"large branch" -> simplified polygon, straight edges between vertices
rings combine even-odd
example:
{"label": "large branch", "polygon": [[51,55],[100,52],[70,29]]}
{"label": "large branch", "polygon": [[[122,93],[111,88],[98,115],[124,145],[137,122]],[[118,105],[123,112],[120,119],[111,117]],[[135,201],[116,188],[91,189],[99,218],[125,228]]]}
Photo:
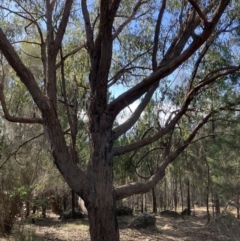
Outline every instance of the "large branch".
{"label": "large branch", "polygon": [[212,113],[210,113],[204,117],[202,121],[198,124],[185,141],[180,145],[178,147],[175,151],[166,156],[159,166],[157,170],[146,182],[140,183],[132,183],[128,184],[115,188],[115,192],[117,200],[119,200],[125,198],[134,194],[138,194],[145,193],[149,191],[156,186],[157,183],[163,178],[165,174],[165,170],[169,164],[175,160],[187,147],[192,141],[195,137],[198,132],[209,119],[211,117]]}
{"label": "large branch", "polygon": [[115,39],[119,35],[126,25],[130,23],[134,18],[138,10],[142,4],[146,3],[146,1],[143,2],[142,0],[139,0],[134,7],[131,15],[118,27],[113,35],[113,39]]}
{"label": "large branch", "polygon": [[161,8],[159,12],[157,21],[155,29],[154,38],[153,50],[152,57],[152,67],[154,71],[157,69],[157,53],[159,41],[159,37],[160,31],[162,20],[166,5],[166,0],[163,0]]}
{"label": "large branch", "polygon": [[93,32],[93,30],[91,24],[89,13],[86,2],[86,0],[82,0],[81,2],[83,17],[84,17],[85,27],[87,41],[87,45],[88,49],[92,51],[94,47]]}
{"label": "large branch", "polygon": [[199,6],[195,0],[188,0],[193,7],[195,9],[204,25],[207,26],[208,24],[208,22],[204,14]]}
{"label": "large branch", "polygon": [[187,109],[189,105],[193,99],[199,92],[199,90],[208,85],[214,82],[222,77],[226,76],[240,70],[240,65],[236,66],[232,66],[220,68],[213,71],[209,73],[204,77],[202,81],[189,91],[188,92],[185,100],[181,108],[175,115],[169,123],[162,129],[154,135],[150,137],[146,138],[143,139],[137,142],[129,144],[130,145],[114,147],[113,150],[113,155],[117,156],[120,155],[124,154],[128,152],[133,151],[150,144],[156,141],[165,135],[170,132],[175,125],[187,111],[189,109]]}
{"label": "large branch", "polygon": [[[105,1],[107,0],[101,0],[100,3],[100,16],[99,31],[98,36],[96,40],[96,51],[99,55],[98,63],[99,65],[96,77],[96,82],[97,86],[99,82],[99,85],[106,95],[107,92],[107,83],[109,71],[111,63],[112,55],[112,41],[113,43],[112,35],[112,31],[113,23],[115,15],[120,3],[120,0],[114,0],[111,7],[111,0]],[[109,6],[110,4],[110,8],[109,10]],[[98,93],[101,94],[103,93]]]}
{"label": "large branch", "polygon": [[164,63],[160,63],[159,69],[154,72],[148,77],[138,84],[124,93],[114,100],[109,104],[107,110],[113,114],[116,115],[128,105],[132,103],[143,95],[148,90],[150,86],[159,81],[170,74],[183,63],[202,46],[202,44],[206,42],[214,30],[217,23],[228,4],[229,0],[225,1],[221,1],[218,6],[213,15],[211,23],[206,26],[201,34],[196,38],[194,38],[192,42],[179,56],[171,55],[172,57],[169,59],[165,59]]}
{"label": "large branch", "polygon": [[[106,107],[107,103],[108,79],[111,63],[112,57],[112,50],[113,46],[112,31],[113,23],[115,15],[120,3],[120,0],[113,0],[115,1],[107,0],[100,0],[100,8],[99,23],[97,35],[92,49],[91,44],[91,40],[89,35],[88,42],[88,51],[90,56],[91,64],[91,70],[89,76],[90,91],[93,98],[90,99],[92,100],[89,104],[89,109],[95,109],[100,115]],[[88,17],[88,13],[85,5],[85,10],[84,15],[86,30],[91,31],[90,27],[87,25]],[[82,3],[87,4],[83,0]]]}
{"label": "large branch", "polygon": [[114,129],[113,132],[114,139],[116,139],[123,134],[133,126],[138,120],[141,114],[149,102],[158,86],[158,84],[152,86],[146,94],[139,105],[138,106],[130,118],[125,122]]}
{"label": "large branch", "polygon": [[188,88],[189,92],[192,88],[192,86],[196,76],[198,70],[201,62],[208,50],[211,45],[215,39],[217,37],[214,37],[210,39],[206,42],[206,44],[202,50],[201,50],[197,59],[195,62],[191,76],[189,81]]}
{"label": "large branch", "polygon": [[70,14],[73,2],[73,0],[66,0],[66,2],[64,8],[64,9],[61,20],[58,30],[56,34],[55,41],[55,47],[56,55],[60,49],[64,34],[65,34],[66,26],[67,28],[68,21]]}
{"label": "large branch", "polygon": [[133,63],[148,53],[149,53],[150,50],[146,50],[148,51],[143,51],[145,52],[138,54],[140,55],[137,55],[130,61],[114,74],[114,76],[110,78],[111,79],[107,82],[109,82],[108,87],[110,87],[116,83],[124,73],[129,71],[133,69],[143,69],[141,70],[145,69],[150,70],[152,69],[150,67],[134,66]]}
{"label": "large branch", "polygon": [[8,157],[4,160],[6,161],[3,161],[0,165],[0,169],[2,169],[2,168],[14,154],[15,158],[17,154],[21,148],[33,140],[37,139],[38,138],[44,134],[45,133],[40,133],[40,134],[31,138],[20,145],[19,145],[15,151],[8,155]]}
{"label": "large branch", "polygon": [[176,123],[177,123],[187,110],[187,106],[188,106],[190,102],[186,102],[176,115],[173,118],[166,126],[155,134],[149,137],[144,138],[137,142],[132,143],[128,145],[122,146],[117,146],[113,148],[113,155],[116,156],[122,155],[129,152],[136,150],[140,148],[148,145],[158,140],[170,132],[174,127]]}
{"label": "large branch", "polygon": [[[36,27],[40,37],[41,41],[42,44],[44,41],[43,34],[39,25],[37,21],[38,21],[33,15],[33,14],[26,9],[22,4],[17,1],[17,3],[20,7],[21,8],[31,17],[29,18],[25,18],[28,19],[30,21],[30,25],[29,23],[25,28],[26,33],[27,32],[27,28],[32,24],[34,24]],[[38,19],[42,18],[44,16],[40,16]]]}
{"label": "large branch", "polygon": [[11,122],[23,123],[34,124],[43,124],[43,119],[41,118],[31,117],[33,118],[22,117],[18,117],[10,115],[7,108],[3,91],[3,83],[1,83],[0,86],[0,100],[2,108],[4,115],[3,117],[7,120]]}
{"label": "large branch", "polygon": [[85,42],[84,44],[82,44],[78,47],[74,48],[73,50],[69,52],[61,58],[61,61],[56,64],[56,69],[57,69],[61,66],[61,62],[66,60],[68,58],[76,53],[85,47],[86,47],[86,46]]}
{"label": "large branch", "polygon": [[32,96],[35,102],[40,109],[46,108],[47,102],[45,98],[35,80],[33,75],[29,69],[25,66],[12,46],[6,37],[1,28],[0,29],[0,49],[10,65],[14,70],[24,84],[25,85]]}

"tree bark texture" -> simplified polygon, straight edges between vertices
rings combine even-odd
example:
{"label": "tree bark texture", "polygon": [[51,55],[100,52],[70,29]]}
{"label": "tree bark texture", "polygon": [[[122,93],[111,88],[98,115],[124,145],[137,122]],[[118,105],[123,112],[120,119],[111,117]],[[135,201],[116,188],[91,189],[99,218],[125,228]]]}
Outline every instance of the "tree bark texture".
{"label": "tree bark texture", "polygon": [[117,241],[119,240],[119,233],[117,220],[115,212],[116,205],[116,201],[115,192],[113,186],[113,171],[112,167],[113,163],[113,159],[111,155],[112,142],[107,139],[111,136],[111,130],[103,133],[96,131],[92,136],[92,142],[94,146],[91,157],[91,161],[89,164],[87,172],[88,179],[87,183],[86,190],[83,194],[84,201],[88,211],[88,215],[90,223],[90,232],[92,240],[106,241],[110,240]]}

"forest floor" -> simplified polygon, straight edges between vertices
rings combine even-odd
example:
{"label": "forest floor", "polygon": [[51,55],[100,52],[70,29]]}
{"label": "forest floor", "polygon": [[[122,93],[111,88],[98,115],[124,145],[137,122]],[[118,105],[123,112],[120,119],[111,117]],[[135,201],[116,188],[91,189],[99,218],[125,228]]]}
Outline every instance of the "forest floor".
{"label": "forest floor", "polygon": [[[213,219],[209,224],[206,224],[208,219],[204,218],[206,214],[205,208],[201,207],[202,208],[196,208],[193,216],[186,217],[185,220],[168,217],[163,217],[159,215],[156,215],[156,228],[142,229],[131,229],[127,227],[134,217],[128,216],[122,216],[118,218],[120,231],[120,241],[137,241],[141,240],[146,241],[227,241],[227,240],[231,241],[240,240],[240,226],[238,220],[231,216],[227,218],[217,220]],[[35,224],[20,224],[8,238],[0,238],[0,241],[6,240],[17,241],[15,240],[28,241],[41,241],[45,240],[52,241],[77,241],[81,240],[86,241],[90,241],[89,230],[88,232],[89,225],[87,219],[77,220],[71,220],[63,221],[59,220],[57,215],[50,214],[44,219],[36,219]]]}

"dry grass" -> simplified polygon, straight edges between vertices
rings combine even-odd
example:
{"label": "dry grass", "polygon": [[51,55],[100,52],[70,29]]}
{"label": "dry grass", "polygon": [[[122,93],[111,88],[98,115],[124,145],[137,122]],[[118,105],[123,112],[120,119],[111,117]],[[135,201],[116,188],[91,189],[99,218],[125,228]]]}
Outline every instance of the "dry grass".
{"label": "dry grass", "polygon": [[[128,225],[131,221],[133,217],[129,217],[125,216],[119,217],[120,237],[121,241],[137,241],[141,240],[148,241],[219,241],[235,241],[240,240],[240,228],[238,220],[232,217],[228,218],[224,217],[218,220],[218,222],[214,221],[207,225],[206,224],[207,220],[202,218],[206,213],[204,208],[197,208],[195,211],[195,215],[185,219],[186,220],[163,217],[159,215],[155,216],[157,220],[155,229],[129,229]],[[51,214],[45,219],[37,219],[35,224],[28,224],[16,226],[13,234],[9,237],[0,239],[1,241],[5,240],[18,241],[40,241],[44,240],[61,241],[77,241],[81,240],[86,241],[90,240],[88,228],[88,219],[78,220],[60,221],[57,216]]]}

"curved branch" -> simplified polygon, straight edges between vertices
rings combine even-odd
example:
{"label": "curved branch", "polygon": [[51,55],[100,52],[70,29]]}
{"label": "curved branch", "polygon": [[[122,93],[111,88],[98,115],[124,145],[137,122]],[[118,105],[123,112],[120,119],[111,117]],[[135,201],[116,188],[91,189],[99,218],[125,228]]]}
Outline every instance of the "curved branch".
{"label": "curved branch", "polygon": [[15,156],[16,156],[19,150],[24,146],[33,140],[38,138],[43,135],[45,134],[43,133],[40,134],[36,136],[31,138],[20,145],[19,145],[17,149],[9,155],[3,163],[1,163],[0,168],[1,169],[7,162],[10,158],[10,157],[14,155]]}
{"label": "curved branch", "polygon": [[115,33],[114,33],[112,38],[115,39],[117,36],[118,38],[118,36],[127,24],[131,22],[134,18],[138,10],[142,4],[146,3],[146,1],[139,0],[134,7],[132,13],[127,19],[127,20],[122,23],[118,28],[119,29],[116,29]]}
{"label": "curved branch", "polygon": [[117,82],[117,81],[120,77],[122,75],[129,70],[136,68],[142,69],[146,69],[151,70],[150,68],[146,67],[131,66],[131,64],[132,64],[141,57],[148,53],[149,53],[150,50],[148,50],[136,56],[129,62],[118,71],[117,72],[108,82],[109,82],[108,87],[110,87]]}
{"label": "curved branch", "polygon": [[25,43],[29,44],[33,44],[41,46],[41,43],[30,41],[22,40],[24,41],[19,41],[11,42],[11,44]]}
{"label": "curved branch", "polygon": [[195,9],[204,25],[207,26],[209,22],[207,20],[204,14],[199,6],[196,1],[192,0],[188,0],[193,7]]}
{"label": "curved branch", "polygon": [[194,66],[190,79],[188,86],[188,93],[191,89],[193,84],[193,82],[196,76],[197,72],[199,68],[199,66],[203,58],[208,50],[210,46],[213,42],[215,38],[211,39],[211,40],[206,42],[206,44],[202,50],[199,54],[199,55],[194,65]]}
{"label": "curved branch", "polygon": [[157,84],[153,85],[144,97],[141,102],[136,109],[130,118],[125,122],[119,126],[114,129],[113,131],[113,135],[115,140],[120,136],[123,134],[133,126],[138,120],[141,114],[149,102],[158,86],[158,82]]}
{"label": "curved branch", "polygon": [[[29,26],[33,23],[37,28],[37,30],[39,34],[41,41],[42,44],[44,41],[43,35],[40,27],[38,23],[37,22],[38,20],[34,18],[33,14],[28,11],[27,10],[27,9],[22,6],[18,1],[17,3],[20,7],[21,8],[32,18],[25,18],[27,19],[31,22],[30,23],[29,25],[25,27],[25,31],[27,32],[27,30],[26,30],[28,26]],[[38,19],[42,18],[44,16],[40,16]]]}
{"label": "curved branch", "polygon": [[[222,77],[236,72],[240,70],[240,64],[236,66],[230,66],[216,69],[212,71],[205,76],[202,81],[200,81],[198,85],[195,86],[189,93],[189,95],[191,95],[196,92],[201,88],[204,86],[208,85],[212,83],[216,80]],[[215,76],[211,76],[214,75],[215,73]]]}
{"label": "curved branch", "polygon": [[129,152],[133,151],[150,144],[158,140],[164,136],[171,131],[174,126],[181,117],[182,116],[184,111],[183,110],[179,112],[166,127],[162,129],[158,132],[152,136],[150,137],[145,138],[137,142],[124,146],[118,146],[113,148],[113,155],[116,156],[122,155]]}
{"label": "curved branch", "polygon": [[195,128],[185,141],[174,151],[170,153],[170,154],[166,156],[159,166],[157,170],[146,182],[140,183],[132,183],[128,184],[115,188],[115,192],[117,200],[119,200],[125,198],[134,194],[138,194],[145,193],[151,190],[165,175],[165,170],[169,164],[175,160],[184,150],[192,141],[198,132],[209,119],[213,113],[212,112],[205,116],[205,117]]}
{"label": "curved branch", "polygon": [[85,46],[86,48],[86,44],[81,44],[80,46],[75,48],[64,56],[62,58],[60,62],[56,64],[56,69],[58,69],[61,65],[61,61],[64,61],[69,57],[73,55],[79,51],[80,50],[84,48]]}
{"label": "curved branch", "polygon": [[6,37],[1,28],[0,29],[0,49],[10,65],[14,70],[24,84],[25,85],[32,96],[35,102],[40,109],[47,109],[48,107],[47,101],[41,91],[35,80],[33,75],[29,69],[25,66],[12,46]]}
{"label": "curved branch", "polygon": [[32,117],[34,118],[21,117],[11,116],[8,111],[6,104],[4,95],[3,90],[3,83],[1,83],[0,86],[0,100],[2,108],[4,115],[3,117],[7,120],[11,122],[34,124],[43,124],[43,120],[42,118],[38,118]]}
{"label": "curved branch", "polygon": [[[212,18],[211,24],[208,24],[197,38],[194,38],[192,42],[182,53],[178,55],[169,53],[170,54],[169,59],[165,56],[164,60],[159,66],[157,70],[153,72],[150,76],[146,78],[141,82],[121,95],[110,103],[107,108],[107,111],[111,112],[115,116],[128,105],[132,103],[143,95],[148,90],[150,86],[159,81],[170,74],[192,55],[195,51],[201,47],[203,43],[205,43],[210,36],[214,30],[217,23],[225,9],[229,3],[229,0],[225,1],[221,1],[215,11]],[[183,48],[183,43],[181,43],[179,47]],[[184,39],[187,35],[187,28],[186,31]],[[176,49],[175,52],[179,52],[179,49]],[[189,39],[185,39],[186,43]]]}
{"label": "curved branch", "polygon": [[240,70],[240,65],[236,66],[233,66],[221,68],[213,71],[211,73],[221,72],[210,78],[206,78],[209,77],[210,73],[197,85],[190,91],[189,91],[183,104],[181,108],[175,115],[171,121],[162,129],[159,132],[152,136],[131,144],[124,146],[114,147],[113,150],[113,154],[116,156],[121,155],[134,150],[138,149],[154,142],[170,132],[175,125],[180,119],[188,110],[188,107],[194,97],[198,94],[200,89],[201,89],[207,85],[211,84],[218,79],[224,76],[228,75],[237,71]]}

